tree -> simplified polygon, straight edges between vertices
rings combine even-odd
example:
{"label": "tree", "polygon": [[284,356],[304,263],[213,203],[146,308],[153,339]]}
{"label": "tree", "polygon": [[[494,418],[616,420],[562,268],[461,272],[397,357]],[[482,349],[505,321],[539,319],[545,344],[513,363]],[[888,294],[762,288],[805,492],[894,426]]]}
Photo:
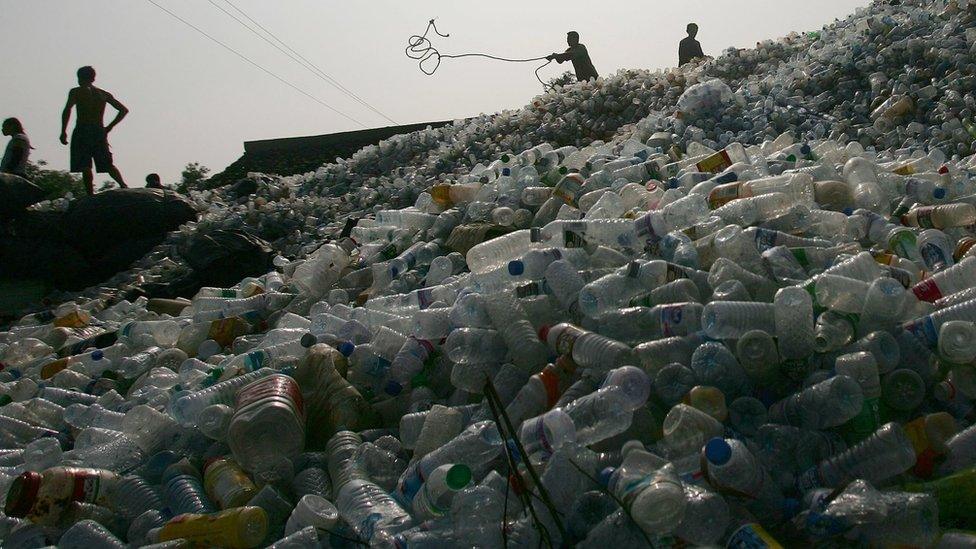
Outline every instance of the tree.
{"label": "tree", "polygon": [[26,173],[26,178],[46,192],[45,199],[51,200],[65,196],[70,192],[75,197],[85,196],[86,192],[83,182],[79,176],[62,170],[49,170],[44,168],[47,164],[43,159],[35,162],[28,162]]}
{"label": "tree", "polygon": [[199,190],[205,188],[205,182],[210,169],[202,165],[198,162],[191,162],[186,165],[181,174],[182,179],[177,188],[177,192],[185,193],[190,190]]}
{"label": "tree", "polygon": [[565,86],[576,82],[575,74],[569,71],[567,71],[562,74],[558,76],[554,77],[547,82],[548,90],[557,86]]}

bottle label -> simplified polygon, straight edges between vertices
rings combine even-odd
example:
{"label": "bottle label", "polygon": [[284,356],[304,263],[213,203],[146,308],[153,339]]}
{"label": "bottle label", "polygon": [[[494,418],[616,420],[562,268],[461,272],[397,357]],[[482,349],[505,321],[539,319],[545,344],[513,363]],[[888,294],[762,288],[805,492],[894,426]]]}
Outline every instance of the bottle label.
{"label": "bottle label", "polygon": [[90,474],[80,471],[74,473],[74,485],[72,493],[71,500],[75,501],[91,503],[95,501],[99,494],[101,479],[100,475],[96,474]]}
{"label": "bottle label", "polygon": [[700,172],[712,173],[716,173],[730,167],[732,164],[731,160],[727,152],[724,149],[713,154],[698,162],[696,166]]}
{"label": "bottle label", "polygon": [[660,323],[662,334],[666,337],[671,337],[680,334],[676,328],[682,324],[684,308],[682,304],[662,307],[660,313]]}
{"label": "bottle label", "polygon": [[571,355],[576,340],[579,336],[578,330],[572,329],[568,329],[563,331],[558,336],[555,343],[555,350],[557,354],[564,355]]}
{"label": "bottle label", "polygon": [[236,337],[236,329],[238,325],[237,319],[232,317],[224,319],[216,320],[212,322],[208,331],[208,338],[213,340],[224,347],[230,345]]}
{"label": "bottle label", "polygon": [[538,379],[542,384],[546,394],[546,403],[547,409],[551,409],[558,401],[560,396],[559,383],[559,376],[552,370],[547,368],[538,374]]}
{"label": "bottle label", "polygon": [[791,251],[794,257],[802,267],[806,268],[810,266],[810,261],[807,254],[805,248],[791,248]]}
{"label": "bottle label", "polygon": [[784,547],[778,542],[760,525],[752,523],[744,525],[735,531],[730,537],[726,545],[726,549],[781,549]]}
{"label": "bottle label", "polygon": [[563,234],[564,242],[566,248],[581,248],[586,246],[585,233],[582,231],[578,232],[570,230],[566,230]]}
{"label": "bottle label", "polygon": [[923,341],[927,345],[934,347],[938,341],[938,333],[930,316],[925,317],[905,324],[903,328]]}
{"label": "bottle label", "polygon": [[879,398],[865,398],[860,412],[845,425],[845,431],[848,439],[851,444],[857,443],[866,438],[875,432],[881,424],[880,415]]}
{"label": "bottle label", "polygon": [[433,293],[432,288],[425,288],[418,291],[417,292],[418,301],[420,310],[423,310],[428,308],[430,304],[434,302]]}
{"label": "bottle label", "polygon": [[689,270],[679,265],[668,263],[666,267],[665,280],[665,284],[680,279],[690,278],[689,274]]}
{"label": "bottle label", "polygon": [[541,295],[541,290],[539,282],[532,282],[527,284],[520,286],[516,288],[516,296],[519,298],[525,298],[527,297]]}
{"label": "bottle label", "polygon": [[767,250],[776,246],[777,237],[779,233],[775,231],[761,228],[757,228],[755,236],[755,244],[758,251],[762,252]]}
{"label": "bottle label", "polygon": [[294,379],[285,375],[278,374],[260,379],[244,387],[238,392],[236,400],[236,407],[238,411],[261,400],[277,397],[283,397],[292,403],[298,415],[304,417],[304,410],[303,401],[300,389]]}
{"label": "bottle label", "polygon": [[943,295],[935,279],[931,277],[918,283],[912,288],[912,292],[916,295],[919,300],[929,302],[933,302],[943,297]]}
{"label": "bottle label", "polygon": [[645,239],[648,242],[655,242],[661,239],[654,231],[652,220],[653,217],[651,213],[648,213],[639,218],[635,222],[635,227],[638,236]]}
{"label": "bottle label", "polygon": [[729,202],[738,198],[739,198],[739,183],[733,183],[716,186],[709,194],[708,199],[708,204],[710,209],[716,209]]}
{"label": "bottle label", "polygon": [[947,264],[947,260],[946,255],[940,247],[932,243],[927,243],[918,249],[924,261],[932,270],[937,270],[943,267]]}
{"label": "bottle label", "polygon": [[926,206],[915,209],[917,227],[918,226],[924,228],[936,228],[933,218],[932,218],[935,208],[934,206]]}

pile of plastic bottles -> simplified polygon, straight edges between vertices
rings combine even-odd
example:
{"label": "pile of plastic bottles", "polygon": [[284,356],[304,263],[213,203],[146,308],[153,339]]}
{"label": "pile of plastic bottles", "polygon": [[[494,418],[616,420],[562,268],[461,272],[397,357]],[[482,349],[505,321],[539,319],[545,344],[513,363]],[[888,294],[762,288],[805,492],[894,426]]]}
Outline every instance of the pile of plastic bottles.
{"label": "pile of plastic bottles", "polygon": [[0,334],[0,539],[5,547],[332,547],[673,546],[763,547],[829,545],[972,547],[976,542],[976,166],[967,126],[974,104],[969,78],[975,6],[959,1],[878,3],[813,35],[795,35],[674,72],[631,71],[549,92],[525,108],[392,138],[304,176],[261,178],[256,194],[240,198],[220,189],[192,195],[205,214],[112,284],[152,278],[167,268],[166,249],[197,231],[241,227],[266,236],[280,252],[274,271],[227,288],[203,288],[193,299],[120,299],[101,290],[23,317]]}

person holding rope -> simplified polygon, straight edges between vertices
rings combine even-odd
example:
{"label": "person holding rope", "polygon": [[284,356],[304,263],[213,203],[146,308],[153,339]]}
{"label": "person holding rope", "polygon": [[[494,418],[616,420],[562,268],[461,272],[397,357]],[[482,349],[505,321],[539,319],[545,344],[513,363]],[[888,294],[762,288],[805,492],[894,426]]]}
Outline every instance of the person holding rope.
{"label": "person holding rope", "polygon": [[593,79],[597,79],[599,76],[591,61],[585,46],[579,42],[579,34],[575,31],[568,31],[567,38],[568,47],[563,54],[553,53],[545,58],[549,60],[554,60],[560,64],[566,61],[572,61],[578,82]]}

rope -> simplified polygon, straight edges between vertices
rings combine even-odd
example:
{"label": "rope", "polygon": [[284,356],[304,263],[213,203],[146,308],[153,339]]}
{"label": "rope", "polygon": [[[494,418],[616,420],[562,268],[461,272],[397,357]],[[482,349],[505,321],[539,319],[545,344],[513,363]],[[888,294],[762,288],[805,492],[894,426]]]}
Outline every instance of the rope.
{"label": "rope", "polygon": [[[432,29],[436,35],[445,38],[450,37],[450,34],[443,34],[436,27],[435,20],[431,18],[425,31],[422,35],[411,35],[404,53],[409,58],[418,61],[418,65],[421,71],[428,76],[433,76],[440,66],[443,58],[454,59],[469,57],[481,57],[506,62],[521,63],[545,60],[544,64],[535,69],[535,76],[547,91],[551,87],[543,81],[538,72],[552,62],[547,56],[521,59],[506,58],[484,53],[442,54],[434,47],[431,41],[427,36]],[[432,68],[428,69],[431,58],[436,61]]]}
{"label": "rope", "polygon": [[282,40],[274,33],[253,18],[230,0],[223,1],[262,31],[273,39],[277,44],[271,41],[242,20],[215,3],[214,0],[207,0],[215,7],[236,21],[242,26],[266,42],[325,82],[334,87],[394,125],[399,125],[397,122],[354,93]]}
{"label": "rope", "polygon": [[155,0],[146,0],[146,1],[167,14],[235,55],[251,65],[324,107],[341,116],[365,128],[367,126],[358,120],[348,115],[316,97],[276,74],[225,43],[214,37],[192,23],[161,5]]}

